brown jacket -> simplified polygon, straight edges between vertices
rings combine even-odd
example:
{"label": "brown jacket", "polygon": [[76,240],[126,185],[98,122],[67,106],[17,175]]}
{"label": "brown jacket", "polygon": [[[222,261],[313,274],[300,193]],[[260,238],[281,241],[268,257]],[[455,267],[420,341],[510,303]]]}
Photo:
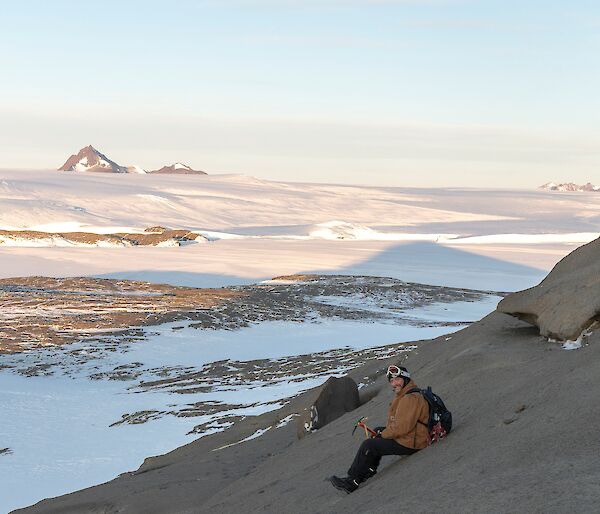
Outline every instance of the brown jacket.
{"label": "brown jacket", "polygon": [[429,414],[429,406],[427,402],[420,393],[405,394],[410,390],[417,387],[415,383],[411,380],[395,397],[390,406],[386,427],[381,436],[387,439],[393,439],[398,443],[408,448],[419,449],[425,448],[428,444],[428,434],[427,425]]}

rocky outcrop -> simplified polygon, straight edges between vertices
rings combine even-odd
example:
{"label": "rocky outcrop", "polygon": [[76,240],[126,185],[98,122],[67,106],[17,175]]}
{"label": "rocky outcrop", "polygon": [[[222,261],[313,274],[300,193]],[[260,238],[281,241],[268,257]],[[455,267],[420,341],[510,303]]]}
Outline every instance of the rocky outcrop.
{"label": "rocky outcrop", "polygon": [[155,174],[191,174],[206,175],[207,173],[203,171],[199,170],[195,170],[189,166],[185,164],[181,163],[175,163],[169,166],[164,166],[160,169],[149,172]]}
{"label": "rocky outcrop", "polygon": [[161,234],[167,231],[168,230],[166,227],[160,226],[154,226],[144,229],[144,232],[149,233],[156,233]]}
{"label": "rocky outcrop", "polygon": [[538,188],[540,189],[549,191],[570,192],[596,192],[600,191],[600,186],[596,186],[589,182],[583,185],[579,185],[574,183],[562,183],[558,184],[551,182],[543,185]]}
{"label": "rocky outcrop", "polygon": [[46,232],[26,230],[21,231],[7,230],[0,230],[0,246],[40,246],[44,247],[65,246],[121,247],[142,246],[179,246],[193,242],[204,242],[208,240],[205,236],[185,230],[170,230],[159,227],[144,230],[144,233],[127,233],[101,234],[85,232]]}
{"label": "rocky outcrop", "polygon": [[540,284],[532,288],[509,295],[500,302],[497,308],[499,312],[509,314],[538,327],[541,335],[560,340],[575,340],[587,329],[592,328],[600,317],[600,239],[595,240],[577,249],[560,261]]}
{"label": "rocky outcrop", "polygon": [[170,230],[166,229],[161,231],[145,231],[145,233],[128,233],[114,234],[118,237],[121,237],[125,240],[130,241],[135,246],[180,246],[183,244],[198,241],[204,242],[208,240],[205,236],[185,230]]}
{"label": "rocky outcrop", "polygon": [[297,429],[298,437],[301,438],[308,433],[323,427],[332,421],[349,412],[357,408],[360,404],[358,388],[356,382],[351,378],[346,376],[341,378],[330,377],[321,387],[315,390],[316,399],[307,407],[301,412],[297,422]]}

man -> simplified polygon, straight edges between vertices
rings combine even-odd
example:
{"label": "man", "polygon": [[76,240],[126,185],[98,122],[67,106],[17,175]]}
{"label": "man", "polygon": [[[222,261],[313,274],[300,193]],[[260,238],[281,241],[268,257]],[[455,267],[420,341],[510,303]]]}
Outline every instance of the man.
{"label": "man", "polygon": [[406,368],[393,365],[388,367],[386,375],[391,387],[395,394],[388,413],[387,426],[375,428],[377,435],[364,441],[361,445],[349,470],[347,477],[341,478],[334,475],[330,479],[333,486],[340,490],[350,493],[356,490],[360,483],[375,475],[382,456],[389,455],[409,455],[428,446],[428,433],[427,426],[429,415],[429,405],[421,394],[407,392],[418,387],[411,379],[410,374]]}

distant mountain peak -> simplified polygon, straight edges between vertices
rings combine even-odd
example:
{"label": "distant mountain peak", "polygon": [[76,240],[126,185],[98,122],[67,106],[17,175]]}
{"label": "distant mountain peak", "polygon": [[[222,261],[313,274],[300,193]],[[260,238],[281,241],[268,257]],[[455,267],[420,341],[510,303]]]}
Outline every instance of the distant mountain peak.
{"label": "distant mountain peak", "polygon": [[539,187],[540,189],[548,191],[573,192],[600,192],[600,186],[596,186],[589,182],[583,185],[578,185],[571,182],[558,184],[553,182],[549,182]]}
{"label": "distant mountain peak", "polygon": [[131,166],[127,166],[127,172],[129,173],[133,173],[144,174],[148,173],[146,170],[141,167],[137,165],[129,165]]}
{"label": "distant mountain peak", "polygon": [[92,145],[88,145],[79,150],[77,154],[71,155],[63,165],[57,171],[94,172],[117,173],[133,173],[144,174],[148,173],[171,174],[189,174],[206,175],[207,173],[199,170],[195,170],[188,165],[180,162],[177,162],[169,166],[164,166],[156,171],[147,171],[138,165],[122,166],[113,161],[94,147]]}
{"label": "distant mountain peak", "polygon": [[188,165],[180,162],[177,162],[169,166],[164,166],[157,170],[151,172],[149,173],[170,174],[197,174],[206,175],[207,173],[199,170],[195,170]]}
{"label": "distant mountain peak", "polygon": [[95,172],[118,173],[127,173],[128,169],[118,164],[110,159],[92,146],[88,145],[80,150],[77,154],[71,155],[63,165],[57,171]]}

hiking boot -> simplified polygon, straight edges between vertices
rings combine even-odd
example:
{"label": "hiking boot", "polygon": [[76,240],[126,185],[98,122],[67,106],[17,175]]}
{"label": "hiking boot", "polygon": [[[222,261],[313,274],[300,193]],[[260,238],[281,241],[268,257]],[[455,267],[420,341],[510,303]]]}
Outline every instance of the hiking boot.
{"label": "hiking boot", "polygon": [[350,477],[341,478],[334,475],[334,476],[330,477],[330,480],[333,486],[337,489],[343,491],[347,493],[351,493],[357,489],[359,485],[359,481]]}

